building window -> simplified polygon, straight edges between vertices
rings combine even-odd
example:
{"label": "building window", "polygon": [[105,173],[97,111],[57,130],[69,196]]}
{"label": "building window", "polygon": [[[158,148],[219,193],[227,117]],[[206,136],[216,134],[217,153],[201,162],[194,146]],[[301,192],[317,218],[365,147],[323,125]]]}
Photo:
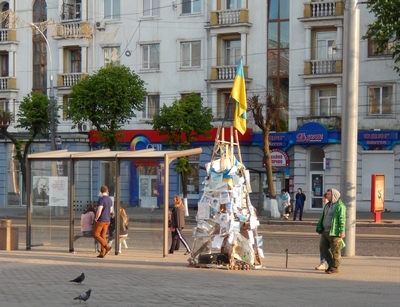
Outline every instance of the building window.
{"label": "building window", "polygon": [[240,9],[241,7],[241,0],[226,0],[226,9]]}
{"label": "building window", "polygon": [[315,116],[333,116],[337,115],[337,105],[336,88],[331,88],[333,89],[320,89],[316,90],[317,103],[315,112],[314,113]]}
{"label": "building window", "polygon": [[316,37],[316,59],[326,59],[333,60],[333,53],[336,48],[336,32],[332,31],[328,32],[317,32]]}
{"label": "building window", "polygon": [[70,50],[70,55],[71,71],[69,72],[74,73],[81,73],[81,51],[80,49],[78,50]]}
{"label": "building window", "polygon": [[64,0],[62,8],[62,20],[80,20],[81,18],[81,0]]}
{"label": "building window", "polygon": [[7,77],[9,76],[8,61],[8,52],[6,53],[0,53],[0,67],[1,77]]}
{"label": "building window", "polygon": [[237,65],[241,57],[241,40],[227,40],[224,42],[225,46],[225,65]]}
{"label": "building window", "polygon": [[115,63],[113,64],[119,65],[120,63],[120,47],[105,47],[104,49],[103,47],[104,53],[104,64],[106,65],[110,63]]}
{"label": "building window", "polygon": [[200,13],[201,11],[201,0],[182,0],[182,14],[189,14]]}
{"label": "building window", "polygon": [[143,0],[143,16],[159,16],[160,14],[160,0]]}
{"label": "building window", "polygon": [[220,119],[224,119],[230,121],[232,121],[234,117],[234,112],[236,103],[234,99],[230,98],[231,97],[230,92],[226,92],[228,93],[222,93],[220,97],[221,97],[218,101],[218,105],[217,118]]}
{"label": "building window", "polygon": [[377,44],[373,43],[369,38],[368,41],[368,57],[387,56],[391,56],[393,52],[394,43],[392,42],[388,42],[384,51],[380,53],[376,53],[377,48]]}
{"label": "building window", "polygon": [[120,19],[120,0],[104,0],[104,19]]}
{"label": "building window", "polygon": [[[32,49],[33,63],[32,72],[33,76],[32,77],[33,81],[32,90],[37,90],[44,94],[48,93],[47,92],[47,49],[46,40],[40,32],[34,30],[33,32],[32,45],[33,43]],[[33,5],[33,14],[32,19],[34,23],[44,22],[42,21],[47,19],[47,6],[45,0],[36,0]],[[46,35],[46,32],[43,33]]]}
{"label": "building window", "polygon": [[201,42],[200,41],[196,41],[194,42],[182,42],[181,45],[181,67],[200,67]]}
{"label": "building window", "polygon": [[68,115],[67,117],[69,103],[71,99],[70,97],[69,99],[67,95],[65,95],[64,97],[63,95],[63,99],[62,114],[62,120],[65,121],[68,119]]}
{"label": "building window", "polygon": [[142,45],[142,68],[145,69],[158,69],[160,68],[159,57],[159,44],[148,44],[146,45]]}
{"label": "building window", "polygon": [[142,114],[142,118],[145,119],[152,119],[154,116],[159,114],[159,106],[160,96],[158,95],[149,95],[145,98],[144,105],[144,109]]}
{"label": "building window", "polygon": [[389,86],[384,86],[380,87],[369,87],[368,91],[369,109],[369,115],[377,115],[392,114],[393,87]]}

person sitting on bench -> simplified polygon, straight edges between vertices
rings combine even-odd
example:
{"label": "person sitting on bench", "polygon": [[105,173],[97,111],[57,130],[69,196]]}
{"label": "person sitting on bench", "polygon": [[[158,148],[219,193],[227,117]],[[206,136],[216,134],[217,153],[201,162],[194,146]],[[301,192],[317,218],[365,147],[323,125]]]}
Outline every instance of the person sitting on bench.
{"label": "person sitting on bench", "polygon": [[[94,205],[93,204],[89,204],[86,210],[82,213],[81,218],[81,231],[83,236],[92,237],[93,235],[93,227],[95,216],[96,210]],[[100,252],[99,243],[98,241],[94,240],[94,244],[95,252]]]}

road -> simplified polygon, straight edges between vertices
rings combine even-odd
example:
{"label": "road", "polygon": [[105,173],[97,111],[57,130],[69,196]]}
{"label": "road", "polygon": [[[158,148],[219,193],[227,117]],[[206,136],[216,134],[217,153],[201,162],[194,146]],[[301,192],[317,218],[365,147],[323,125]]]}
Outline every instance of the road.
{"label": "road", "polygon": [[[264,253],[286,253],[286,249],[289,254],[315,254],[317,258],[319,247],[319,236],[315,231],[315,226],[309,225],[262,225],[258,228],[259,234],[263,236],[263,247]],[[356,227],[356,247],[355,251],[357,256],[396,257],[400,257],[400,228],[394,227]],[[162,227],[161,222],[149,223],[143,223],[135,222],[133,227],[129,229],[129,245],[141,250],[157,250],[162,251]],[[33,227],[33,244],[37,240],[43,240],[48,244],[68,247],[68,229],[66,220],[52,221],[51,231],[48,230],[48,226],[44,225]],[[19,249],[25,249],[25,229],[24,220],[14,221],[13,226],[19,226]],[[76,242],[75,248],[78,250],[93,245],[86,239],[81,239]],[[184,234],[189,243],[193,243],[192,232],[193,225],[188,225],[187,229],[184,230]],[[79,235],[79,227],[76,227],[75,233]]]}

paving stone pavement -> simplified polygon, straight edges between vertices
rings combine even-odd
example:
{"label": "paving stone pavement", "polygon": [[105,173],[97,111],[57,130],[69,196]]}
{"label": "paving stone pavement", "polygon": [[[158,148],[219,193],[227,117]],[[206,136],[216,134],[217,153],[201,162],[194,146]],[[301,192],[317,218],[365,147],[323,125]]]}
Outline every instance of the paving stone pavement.
{"label": "paving stone pavement", "polygon": [[[145,244],[135,245],[133,240],[129,243],[129,249],[123,249],[123,253],[117,256],[112,252],[103,259],[96,258],[92,245],[87,242],[80,244],[76,254],[68,253],[67,243],[64,238],[62,245],[36,247],[28,251],[23,249],[24,244],[20,241],[20,251],[0,251],[0,306],[14,307],[77,306],[81,304],[72,298],[92,288],[91,298],[82,306],[213,306],[294,306],[299,307],[328,306],[398,306],[400,285],[400,257],[343,257],[340,273],[330,275],[315,270],[318,254],[289,254],[287,262],[285,253],[267,253],[263,261],[263,268],[249,271],[230,271],[222,269],[204,269],[189,267],[183,250],[163,258],[161,249],[154,244],[152,249],[144,248]],[[400,213],[390,214],[390,220],[380,225],[398,230]],[[85,272],[86,278],[81,286],[68,281]],[[143,211],[136,220],[154,218],[158,213]],[[357,221],[357,225],[367,226],[371,224],[370,215],[364,214],[365,218]],[[303,221],[311,225],[315,221],[315,217],[310,216]],[[270,224],[282,222],[270,220]]]}
{"label": "paving stone pavement", "polygon": [[[0,251],[0,298],[1,306],[15,307],[78,306],[80,301],[72,299],[91,288],[92,295],[85,305],[90,306],[262,306],[355,306],[397,306],[399,302],[400,278],[400,258],[354,257],[344,257],[340,273],[330,275],[314,270],[316,255],[290,255],[286,266],[286,256],[282,254],[266,254],[261,269],[246,271],[234,271],[188,267],[183,251],[163,258],[161,251],[136,250],[132,248],[124,249],[122,254],[117,256],[111,253],[103,259],[98,259],[91,248],[82,249],[76,254],[72,254],[59,247],[38,247],[30,251]],[[68,282],[83,272],[87,275],[82,285]]]}

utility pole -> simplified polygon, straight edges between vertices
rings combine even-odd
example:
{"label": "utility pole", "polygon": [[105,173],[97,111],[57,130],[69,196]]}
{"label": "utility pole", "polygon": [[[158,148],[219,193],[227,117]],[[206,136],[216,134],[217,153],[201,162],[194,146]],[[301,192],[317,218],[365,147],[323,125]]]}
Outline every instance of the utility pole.
{"label": "utility pole", "polygon": [[344,20],[343,61],[343,91],[342,114],[341,149],[341,182],[340,189],[341,197],[347,208],[346,239],[345,237],[346,246],[344,250],[344,256],[355,256],[356,217],[356,196],[357,174],[357,145],[358,123],[358,93],[359,71],[359,54],[360,32],[360,13],[355,0],[349,0],[345,2]]}

